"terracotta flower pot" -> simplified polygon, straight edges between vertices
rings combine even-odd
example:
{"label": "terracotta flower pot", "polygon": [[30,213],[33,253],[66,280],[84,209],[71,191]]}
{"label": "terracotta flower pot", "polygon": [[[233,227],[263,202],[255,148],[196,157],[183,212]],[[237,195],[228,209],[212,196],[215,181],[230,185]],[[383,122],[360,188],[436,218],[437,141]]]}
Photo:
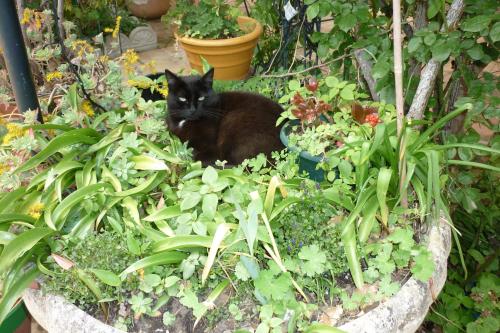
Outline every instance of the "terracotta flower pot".
{"label": "terracotta flower pot", "polygon": [[185,37],[177,37],[186,53],[191,67],[201,73],[202,71],[202,65],[201,56],[207,60],[215,69],[215,79],[224,80],[237,80],[244,79],[248,74],[255,47],[259,37],[262,33],[263,29],[260,23],[252,18],[244,16],[240,16],[237,21],[241,28],[249,31],[245,35],[233,38],[216,40],[210,40]]}
{"label": "terracotta flower pot", "polygon": [[126,0],[127,7],[134,16],[146,19],[154,19],[159,18],[167,12],[170,6],[170,0]]}

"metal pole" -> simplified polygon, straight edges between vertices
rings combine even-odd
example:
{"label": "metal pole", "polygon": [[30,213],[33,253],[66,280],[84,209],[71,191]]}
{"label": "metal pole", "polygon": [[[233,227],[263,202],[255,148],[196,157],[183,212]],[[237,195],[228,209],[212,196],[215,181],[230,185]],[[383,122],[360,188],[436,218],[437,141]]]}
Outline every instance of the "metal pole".
{"label": "metal pole", "polygon": [[[32,75],[20,24],[15,5],[15,0],[0,0],[0,37],[0,48],[2,49],[12,88],[19,111],[25,113],[28,109],[35,110],[40,109],[36,91]],[[42,118],[41,112],[38,112],[37,117],[40,122]]]}

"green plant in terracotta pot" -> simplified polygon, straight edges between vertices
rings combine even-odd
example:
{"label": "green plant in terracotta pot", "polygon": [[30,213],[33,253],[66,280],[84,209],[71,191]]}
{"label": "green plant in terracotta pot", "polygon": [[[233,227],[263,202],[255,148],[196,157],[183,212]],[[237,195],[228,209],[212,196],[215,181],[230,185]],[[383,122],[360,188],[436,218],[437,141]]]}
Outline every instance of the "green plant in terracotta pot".
{"label": "green plant in terracotta pot", "polygon": [[[395,115],[393,106],[378,102],[360,101],[368,96],[358,92],[355,84],[340,80],[333,76],[329,76],[321,79],[309,78],[302,84],[297,80],[292,80],[288,82],[289,93],[284,95],[280,100],[286,110],[278,120],[278,124],[288,120],[282,128],[280,135],[282,142],[289,150],[299,152],[299,164],[302,171],[307,171],[311,180],[322,181],[325,177],[322,165],[328,164],[330,155],[338,154],[339,150],[348,150],[346,157],[350,156],[349,150],[352,143],[368,140],[374,135],[374,128],[378,123],[391,121]],[[329,173],[328,179],[333,180],[336,173]]]}
{"label": "green plant in terracotta pot", "polygon": [[202,73],[202,58],[206,59],[215,69],[215,79],[230,80],[239,80],[248,76],[251,60],[259,37],[262,33],[262,27],[259,22],[252,18],[241,15],[239,9],[223,0],[203,0],[197,1],[181,0],[176,3],[175,8],[161,18],[168,25],[173,25],[176,30],[176,35],[182,47],[185,51],[192,68]]}

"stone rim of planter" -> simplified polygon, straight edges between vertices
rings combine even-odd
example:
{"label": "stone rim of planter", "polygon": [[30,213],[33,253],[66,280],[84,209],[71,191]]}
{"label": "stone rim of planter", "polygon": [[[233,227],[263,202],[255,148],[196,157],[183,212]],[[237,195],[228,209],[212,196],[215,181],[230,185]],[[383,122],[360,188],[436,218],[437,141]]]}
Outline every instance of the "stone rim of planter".
{"label": "stone rim of planter", "polygon": [[[443,287],[447,277],[447,261],[451,248],[451,229],[448,221],[441,217],[439,222],[431,226],[427,234],[427,247],[432,253],[435,264],[435,270],[429,282],[424,283],[412,277],[404,284],[396,295],[383,302],[373,309],[338,327],[342,331],[355,333],[396,332],[406,333],[415,332],[423,321],[429,308]],[[24,294],[23,298],[26,306],[36,321],[50,333],[119,333],[123,332],[96,319],[59,296],[51,295],[42,295],[40,290],[28,289]]]}

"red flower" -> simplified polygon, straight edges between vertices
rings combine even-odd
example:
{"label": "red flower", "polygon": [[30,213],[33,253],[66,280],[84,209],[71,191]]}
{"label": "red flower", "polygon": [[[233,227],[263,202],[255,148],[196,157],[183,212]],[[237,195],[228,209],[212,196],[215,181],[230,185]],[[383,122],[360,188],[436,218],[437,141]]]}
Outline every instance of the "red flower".
{"label": "red flower", "polygon": [[368,123],[373,127],[375,127],[380,121],[378,114],[374,113],[373,113],[366,115],[364,123]]}
{"label": "red flower", "polygon": [[304,103],[304,99],[303,98],[300,94],[300,93],[297,92],[292,98],[291,100],[292,104],[293,104],[297,106],[302,103]]}
{"label": "red flower", "polygon": [[317,90],[318,86],[318,82],[315,77],[311,77],[305,85],[305,86],[309,91],[314,92]]}

